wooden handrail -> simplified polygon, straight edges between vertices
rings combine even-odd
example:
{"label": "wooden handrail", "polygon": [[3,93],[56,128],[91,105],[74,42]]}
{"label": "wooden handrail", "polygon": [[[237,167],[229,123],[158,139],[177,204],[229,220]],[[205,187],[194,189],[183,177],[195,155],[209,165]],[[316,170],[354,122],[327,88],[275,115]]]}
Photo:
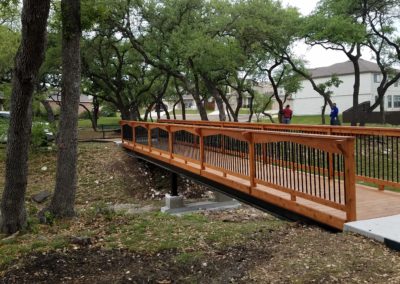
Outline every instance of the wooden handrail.
{"label": "wooden handrail", "polygon": [[235,128],[249,128],[265,130],[269,130],[274,129],[282,131],[283,130],[314,132],[323,132],[329,134],[341,134],[358,135],[356,134],[365,135],[380,135],[389,136],[400,137],[400,128],[367,127],[347,126],[316,125],[294,124],[283,124],[261,123],[237,122],[206,121],[190,120],[175,120],[161,119],[157,122],[162,123],[175,124],[198,125],[222,127]]}
{"label": "wooden handrail", "polygon": [[[171,123],[183,125],[197,125],[210,126],[224,128],[257,129],[272,131],[291,132],[310,133],[319,134],[352,136],[356,138],[356,146],[354,150],[356,157],[355,166],[356,164],[356,177],[358,181],[368,182],[375,184],[382,190],[387,186],[400,188],[400,157],[399,153],[400,143],[400,128],[359,127],[349,126],[311,125],[295,125],[258,123],[207,121],[159,120],[162,123]],[[386,170],[378,170],[384,168]]]}

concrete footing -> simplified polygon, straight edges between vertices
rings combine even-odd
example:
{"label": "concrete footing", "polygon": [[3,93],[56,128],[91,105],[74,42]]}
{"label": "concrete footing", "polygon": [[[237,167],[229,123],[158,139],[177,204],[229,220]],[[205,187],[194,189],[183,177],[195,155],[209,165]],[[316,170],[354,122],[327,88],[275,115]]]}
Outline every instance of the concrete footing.
{"label": "concrete footing", "polygon": [[167,194],[165,198],[166,202],[166,206],[161,208],[161,212],[172,214],[178,214],[189,213],[201,210],[221,210],[234,209],[239,207],[242,205],[238,201],[218,192],[215,196],[215,201],[206,201],[190,203],[184,204],[182,196],[172,196]]}
{"label": "concrete footing", "polygon": [[386,244],[389,247],[396,250],[400,250],[400,215],[391,216],[373,219],[357,221],[346,223],[344,225],[344,231],[348,231],[353,232]]}

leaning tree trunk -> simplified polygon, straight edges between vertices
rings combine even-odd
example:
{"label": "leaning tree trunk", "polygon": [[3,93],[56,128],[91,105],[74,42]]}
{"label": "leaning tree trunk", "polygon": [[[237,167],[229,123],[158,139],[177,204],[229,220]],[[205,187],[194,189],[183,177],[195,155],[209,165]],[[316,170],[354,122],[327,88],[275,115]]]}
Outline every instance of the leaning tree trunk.
{"label": "leaning tree trunk", "polygon": [[51,203],[48,210],[57,217],[71,217],[75,215],[74,207],[77,182],[77,135],[78,113],[80,94],[81,65],[80,58],[80,40],[81,36],[80,13],[80,0],[61,0],[62,27],[62,79],[61,114],[59,135],[57,139],[58,150],[57,163],[56,183],[55,190]]}
{"label": "leaning tree trunk", "polygon": [[324,105],[322,107],[321,115],[321,119],[322,125],[325,125],[326,124],[325,117],[326,108],[328,103],[326,99],[324,99]]}
{"label": "leaning tree trunk", "polygon": [[31,105],[34,88],[39,69],[44,60],[45,50],[47,20],[49,12],[50,0],[24,0],[21,18],[22,28],[22,37],[20,46],[15,59],[15,67],[13,79],[13,87],[11,101],[11,115],[8,136],[5,181],[5,186],[2,197],[1,206],[1,231],[7,234],[11,234],[21,229],[26,225],[25,197],[27,182],[28,163],[27,165],[31,130],[32,115]]}
{"label": "leaning tree trunk", "polygon": [[53,110],[51,107],[50,103],[47,100],[43,99],[45,100],[41,100],[40,102],[43,106],[45,109],[47,114],[47,118],[50,123],[54,123],[55,122],[55,118]]}

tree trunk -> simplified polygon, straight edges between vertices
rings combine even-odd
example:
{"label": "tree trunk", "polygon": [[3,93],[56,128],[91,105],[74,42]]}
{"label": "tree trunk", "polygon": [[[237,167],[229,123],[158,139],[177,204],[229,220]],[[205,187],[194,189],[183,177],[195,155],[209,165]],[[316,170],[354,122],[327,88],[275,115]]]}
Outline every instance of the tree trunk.
{"label": "tree trunk", "polygon": [[384,101],[382,100],[380,104],[380,112],[382,124],[385,124],[386,123],[386,119],[384,107]]}
{"label": "tree trunk", "polygon": [[181,102],[182,119],[182,120],[186,120],[186,107],[184,101],[183,96],[180,90],[176,80],[174,81],[175,83],[175,88],[177,95],[178,93],[179,99],[180,104]]}
{"label": "tree trunk", "polygon": [[95,95],[93,98],[93,124],[96,129],[97,129],[97,127],[99,116],[100,104],[97,97]]}
{"label": "tree trunk", "polygon": [[121,113],[121,119],[124,120],[130,120],[131,116],[131,113],[128,107],[124,106],[120,106],[119,109]]}
{"label": "tree trunk", "polygon": [[13,79],[13,87],[11,101],[11,111],[10,124],[8,132],[8,138],[6,160],[5,186],[2,197],[1,206],[1,221],[0,219],[1,232],[8,234],[12,234],[23,228],[26,224],[25,195],[27,183],[28,162],[28,153],[30,140],[32,116],[32,111],[31,106],[33,93],[39,69],[44,59],[45,54],[46,32],[47,21],[50,5],[50,0],[24,0],[21,18],[22,28],[22,37],[20,46],[15,59],[15,67]]}
{"label": "tree trunk", "polygon": [[202,74],[202,77],[206,86],[206,87],[209,92],[214,98],[217,105],[217,107],[219,111],[219,120],[222,121],[226,121],[226,116],[223,99],[222,98],[219,92],[214,84],[206,75]]}
{"label": "tree trunk", "polygon": [[48,210],[57,217],[71,217],[75,215],[74,207],[77,182],[77,152],[78,148],[77,137],[78,111],[80,96],[81,64],[80,59],[80,41],[81,35],[80,12],[80,0],[61,0],[62,28],[62,85],[60,130],[57,140],[58,148],[56,182],[55,191]]}
{"label": "tree trunk", "polygon": [[326,108],[328,103],[326,99],[324,99],[324,104],[322,108],[321,117],[322,126],[323,125],[327,124],[326,123],[325,118],[325,114]]}
{"label": "tree trunk", "polygon": [[[354,73],[355,79],[353,89],[353,110],[358,109],[359,99],[360,79],[360,70],[358,61],[358,57],[356,60],[357,61],[353,61],[354,69]],[[356,126],[358,121],[357,112],[358,111],[353,111],[351,121],[351,126]]]}
{"label": "tree trunk", "polygon": [[47,115],[48,122],[53,123],[55,122],[55,118],[53,110],[50,105],[50,103],[46,100],[41,100],[40,103],[42,104],[46,111]]}
{"label": "tree trunk", "polygon": [[254,91],[251,91],[249,92],[251,97],[250,100],[249,108],[250,110],[250,114],[248,120],[248,122],[251,122],[252,121],[252,117],[254,113],[253,105],[254,97]]}

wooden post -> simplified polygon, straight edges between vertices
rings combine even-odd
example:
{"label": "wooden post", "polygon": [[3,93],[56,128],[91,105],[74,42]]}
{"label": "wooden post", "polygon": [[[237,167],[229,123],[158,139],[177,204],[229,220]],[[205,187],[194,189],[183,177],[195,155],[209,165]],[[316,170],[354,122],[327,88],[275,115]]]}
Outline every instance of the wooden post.
{"label": "wooden post", "polygon": [[203,170],[204,170],[205,167],[204,166],[204,137],[203,137],[201,129],[200,128],[198,132],[199,134],[199,141],[200,145],[199,149],[200,161],[200,169]]}
{"label": "wooden post", "polygon": [[151,125],[147,125],[148,135],[148,142],[149,152],[151,152],[152,142],[152,138],[151,131],[152,133],[150,126]]}
{"label": "wooden post", "polygon": [[130,125],[132,128],[132,137],[133,147],[137,146],[136,145],[136,131],[135,126],[132,122]]}
{"label": "wooden post", "polygon": [[252,192],[252,188],[256,186],[255,181],[255,156],[254,145],[253,136],[250,132],[249,135],[249,143],[248,141],[249,149],[249,165],[250,183],[250,191],[249,193],[251,196]]}
{"label": "wooden post", "polygon": [[169,135],[168,134],[169,142],[169,153],[170,159],[172,159],[173,147],[173,132],[172,132],[170,127],[168,127],[168,131]]}
{"label": "wooden post", "polygon": [[354,144],[355,138],[347,141],[346,149],[343,154],[345,159],[345,196],[347,221],[356,221],[356,196],[355,173],[355,167],[354,148]]}

